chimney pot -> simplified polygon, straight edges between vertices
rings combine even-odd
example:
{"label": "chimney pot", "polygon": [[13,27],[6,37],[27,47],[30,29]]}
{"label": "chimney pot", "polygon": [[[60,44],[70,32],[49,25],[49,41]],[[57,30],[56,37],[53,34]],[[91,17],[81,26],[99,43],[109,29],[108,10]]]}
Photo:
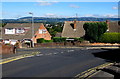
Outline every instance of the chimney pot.
{"label": "chimney pot", "polygon": [[78,21],[74,20],[74,29],[76,29],[76,22]]}

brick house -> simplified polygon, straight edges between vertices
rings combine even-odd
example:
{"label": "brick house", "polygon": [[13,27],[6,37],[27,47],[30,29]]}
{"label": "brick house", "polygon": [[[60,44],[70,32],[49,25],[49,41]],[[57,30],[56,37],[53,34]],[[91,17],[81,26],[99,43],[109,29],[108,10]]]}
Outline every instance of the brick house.
{"label": "brick house", "polygon": [[[33,30],[32,25],[31,23],[7,23],[7,25],[2,28],[2,40],[3,38],[4,42],[11,43],[15,42],[17,40],[18,41],[19,40],[21,42],[25,41],[24,40],[28,42],[28,41],[32,42],[31,46],[33,43],[37,43],[37,39],[42,38],[44,38],[46,40],[51,40],[51,36],[47,30],[42,23],[34,23],[34,28]],[[34,30],[34,33],[33,31]],[[33,33],[35,34],[32,34]]]}
{"label": "brick house", "polygon": [[42,38],[44,38],[46,40],[51,40],[51,36],[47,30],[42,23],[41,25],[38,30],[39,31],[36,31],[35,35],[32,39],[34,40],[34,43],[37,43],[37,39]]}

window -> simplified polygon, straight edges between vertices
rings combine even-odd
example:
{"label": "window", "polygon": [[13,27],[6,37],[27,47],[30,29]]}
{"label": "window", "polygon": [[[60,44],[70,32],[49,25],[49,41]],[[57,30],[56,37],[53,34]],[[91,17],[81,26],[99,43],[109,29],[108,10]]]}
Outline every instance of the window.
{"label": "window", "polygon": [[15,29],[13,28],[9,28],[5,29],[5,34],[15,34]]}
{"label": "window", "polygon": [[41,30],[44,32],[42,33],[46,33],[47,32],[46,29]]}
{"label": "window", "polygon": [[47,30],[45,29],[39,29],[39,34],[43,34],[47,32]]}
{"label": "window", "polygon": [[39,34],[42,34],[42,30],[40,28],[39,30]]}
{"label": "window", "polygon": [[26,32],[25,31],[24,28],[17,28],[16,31],[17,34],[22,33]]}

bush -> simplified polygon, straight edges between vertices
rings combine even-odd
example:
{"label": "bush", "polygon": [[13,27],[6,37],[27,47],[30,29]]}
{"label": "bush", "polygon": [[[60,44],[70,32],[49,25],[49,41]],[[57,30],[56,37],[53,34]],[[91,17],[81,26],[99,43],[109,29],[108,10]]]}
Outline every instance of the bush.
{"label": "bush", "polygon": [[37,39],[37,43],[44,43],[44,41],[45,43],[44,38],[39,38],[41,39]]}
{"label": "bush", "polygon": [[41,39],[37,39],[37,43],[46,43],[53,42],[53,40],[46,40],[43,38],[39,38]]}
{"label": "bush", "polygon": [[101,37],[99,41],[99,42],[108,43],[120,43],[120,33],[104,33]]}
{"label": "bush", "polygon": [[46,44],[47,43],[53,42],[53,40],[44,40]]}
{"label": "bush", "polygon": [[95,22],[93,23],[85,23],[83,26],[83,27],[85,31],[85,39],[90,41],[91,42],[97,42],[99,40],[100,36],[106,32],[107,28],[107,24],[104,22]]}
{"label": "bush", "polygon": [[65,42],[66,40],[66,38],[64,37],[53,37],[53,42]]}
{"label": "bush", "polygon": [[71,38],[59,37],[54,37],[53,40],[53,42],[66,42],[66,39],[74,39],[74,41],[80,41],[81,42],[85,39],[81,38]]}
{"label": "bush", "polygon": [[80,43],[81,42],[85,40],[83,38],[79,38]]}
{"label": "bush", "polygon": [[78,41],[81,42],[85,40],[82,38],[68,38],[70,39],[74,39],[74,41]]}

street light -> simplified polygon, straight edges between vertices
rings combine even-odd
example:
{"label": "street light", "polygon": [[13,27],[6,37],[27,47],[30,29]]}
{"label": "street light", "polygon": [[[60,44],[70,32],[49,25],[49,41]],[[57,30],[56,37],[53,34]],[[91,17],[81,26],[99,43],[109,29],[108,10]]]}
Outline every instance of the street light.
{"label": "street light", "polygon": [[[33,13],[31,12],[28,13],[32,15],[32,37],[34,37],[34,24]],[[32,38],[32,47],[34,47],[34,40]]]}

